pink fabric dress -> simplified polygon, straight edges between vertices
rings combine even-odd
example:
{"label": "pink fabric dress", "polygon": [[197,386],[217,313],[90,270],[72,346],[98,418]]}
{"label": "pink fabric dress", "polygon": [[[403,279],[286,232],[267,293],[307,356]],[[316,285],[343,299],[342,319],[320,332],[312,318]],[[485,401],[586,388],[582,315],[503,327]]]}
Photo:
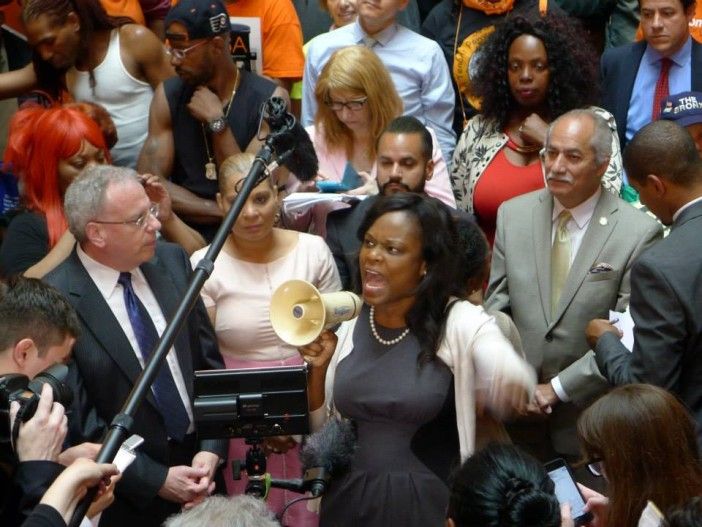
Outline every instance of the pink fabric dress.
{"label": "pink fabric dress", "polygon": [[[312,282],[322,293],[341,290],[340,280],[330,251],[322,238],[300,232],[297,244],[289,253],[278,259],[265,264],[246,262],[233,257],[223,251],[216,260],[213,273],[203,287],[202,296],[206,308],[216,307],[215,328],[221,353],[227,368],[249,368],[301,364],[301,358],[296,348],[280,340],[274,332],[269,320],[269,307],[272,294],[282,283],[292,279],[300,279]],[[298,446],[283,454],[270,454],[267,459],[267,469],[274,478],[299,478],[301,474]],[[231,463],[232,459],[244,459],[248,448],[243,439],[230,440],[229,455],[224,469],[228,494],[243,494],[247,483],[245,474],[239,481],[232,480]],[[285,524],[297,527],[317,526],[317,514],[307,510],[305,501],[289,508],[285,516]],[[285,503],[301,495],[273,488],[269,493],[268,505],[276,514],[280,513]],[[194,266],[205,255],[206,247],[190,256]]]}

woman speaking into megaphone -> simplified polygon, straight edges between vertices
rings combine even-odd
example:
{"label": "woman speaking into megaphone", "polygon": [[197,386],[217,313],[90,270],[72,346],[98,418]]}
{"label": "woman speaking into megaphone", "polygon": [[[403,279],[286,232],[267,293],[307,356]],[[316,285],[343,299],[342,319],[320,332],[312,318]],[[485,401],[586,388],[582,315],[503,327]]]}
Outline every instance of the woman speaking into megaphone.
{"label": "woman speaking into megaphone", "polygon": [[[214,271],[202,289],[202,297],[216,332],[220,350],[227,368],[234,369],[303,364],[295,346],[284,342],[274,333],[269,318],[269,308],[273,292],[283,283],[293,278],[310,282],[322,293],[338,291],[341,286],[333,258],[324,240],[320,237],[274,227],[278,206],[276,187],[268,177],[254,189],[245,204],[214,266]],[[229,210],[255,158],[250,154],[237,154],[224,161],[220,168],[217,201],[224,215]],[[265,446],[268,453],[267,468],[272,477],[283,479],[298,478],[302,472],[296,441],[290,437],[268,439]],[[224,467],[228,493],[243,493],[247,483],[245,474],[240,481],[232,481],[230,459],[244,459],[247,448],[243,439],[230,441],[229,460]],[[285,516],[290,524],[304,527],[318,524],[316,515],[301,507],[292,507]],[[271,509],[280,514],[285,502],[297,496],[287,491],[272,489],[267,500]],[[192,254],[193,265],[200,261],[207,247]]]}
{"label": "woman speaking into megaphone", "polygon": [[405,193],[380,198],[371,206],[358,232],[362,240],[359,261],[364,305],[358,318],[342,323],[335,334],[327,331],[299,350],[309,367],[308,385],[312,427],[320,427],[332,412],[354,421],[357,432],[357,444],[349,469],[332,482],[321,503],[320,525],[383,527],[389,525],[418,526],[443,525],[449,496],[447,481],[450,468],[472,453],[475,443],[476,400],[498,418],[523,410],[535,386],[535,373],[515,352],[490,316],[479,306],[453,298],[463,294],[464,284],[456,280],[456,232],[452,216],[442,204],[416,194]]}

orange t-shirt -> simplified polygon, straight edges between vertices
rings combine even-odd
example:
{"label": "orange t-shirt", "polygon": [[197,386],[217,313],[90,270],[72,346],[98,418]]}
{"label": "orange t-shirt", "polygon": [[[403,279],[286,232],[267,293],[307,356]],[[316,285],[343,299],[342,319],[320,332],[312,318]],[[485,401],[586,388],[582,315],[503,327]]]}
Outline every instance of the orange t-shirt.
{"label": "orange t-shirt", "polygon": [[272,78],[289,79],[301,79],[304,70],[303,39],[300,22],[291,0],[224,0],[228,12],[231,16],[242,17],[253,17],[261,19],[261,24],[263,55],[263,74]]}

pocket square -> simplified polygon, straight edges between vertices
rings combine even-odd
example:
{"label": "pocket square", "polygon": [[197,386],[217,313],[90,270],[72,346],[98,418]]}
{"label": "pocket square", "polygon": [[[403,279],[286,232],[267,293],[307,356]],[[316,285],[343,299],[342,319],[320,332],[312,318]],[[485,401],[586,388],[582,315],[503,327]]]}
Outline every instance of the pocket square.
{"label": "pocket square", "polygon": [[610,264],[603,262],[599,263],[598,263],[589,270],[589,273],[594,274],[599,274],[613,271],[614,269]]}

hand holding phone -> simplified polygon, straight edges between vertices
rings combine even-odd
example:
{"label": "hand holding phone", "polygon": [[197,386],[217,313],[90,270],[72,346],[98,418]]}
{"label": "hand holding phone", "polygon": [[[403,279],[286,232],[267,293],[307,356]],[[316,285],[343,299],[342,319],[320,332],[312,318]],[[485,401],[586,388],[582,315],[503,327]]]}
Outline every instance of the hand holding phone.
{"label": "hand holding phone", "polygon": [[559,458],[545,464],[548,474],[555,484],[555,494],[560,504],[567,503],[570,505],[571,513],[576,526],[586,524],[592,520],[592,514],[584,510],[586,502],[575,481],[570,467],[564,459]]}

